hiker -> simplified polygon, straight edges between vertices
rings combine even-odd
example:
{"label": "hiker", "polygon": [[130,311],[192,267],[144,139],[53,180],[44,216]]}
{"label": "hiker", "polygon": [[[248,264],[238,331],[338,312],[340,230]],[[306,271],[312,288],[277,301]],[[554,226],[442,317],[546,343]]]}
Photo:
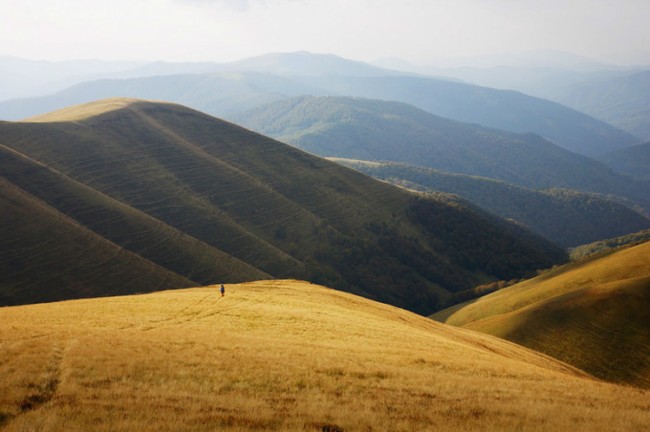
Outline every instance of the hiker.
{"label": "hiker", "polygon": [[223,284],[221,284],[220,290],[222,298],[224,296],[225,292],[225,288]]}

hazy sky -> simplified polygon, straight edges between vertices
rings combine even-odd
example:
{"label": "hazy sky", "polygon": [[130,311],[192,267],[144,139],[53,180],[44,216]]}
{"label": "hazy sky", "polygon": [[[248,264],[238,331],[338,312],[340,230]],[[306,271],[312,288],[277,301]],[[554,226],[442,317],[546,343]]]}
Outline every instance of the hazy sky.
{"label": "hazy sky", "polygon": [[332,53],[350,58],[369,61],[384,57],[400,57],[415,63],[426,64],[441,56],[474,56],[539,49],[563,50],[603,60],[633,62],[650,64],[650,0],[101,0],[0,0],[0,54],[50,60],[92,58],[111,60],[230,61],[263,53],[305,50],[320,53]]}

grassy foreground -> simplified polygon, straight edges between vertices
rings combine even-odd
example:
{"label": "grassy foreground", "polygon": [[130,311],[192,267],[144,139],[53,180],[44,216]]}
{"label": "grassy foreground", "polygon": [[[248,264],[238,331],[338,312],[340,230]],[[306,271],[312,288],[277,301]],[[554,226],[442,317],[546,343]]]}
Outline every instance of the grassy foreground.
{"label": "grassy foreground", "polygon": [[341,292],[298,281],[265,281],[227,286],[226,297],[219,297],[216,286],[141,295],[0,308],[0,429],[8,431],[39,430],[158,431],[195,430],[519,430],[639,431],[650,427],[650,392],[601,382],[555,360],[497,338],[436,323],[418,315]]}

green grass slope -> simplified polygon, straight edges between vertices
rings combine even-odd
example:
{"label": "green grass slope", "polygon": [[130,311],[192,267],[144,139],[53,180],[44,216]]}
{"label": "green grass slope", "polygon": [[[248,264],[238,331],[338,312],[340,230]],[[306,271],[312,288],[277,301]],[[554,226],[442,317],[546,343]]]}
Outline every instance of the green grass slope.
{"label": "green grass slope", "polygon": [[647,391],[605,383],[556,360],[492,336],[446,326],[406,311],[333,290],[292,279],[227,285],[225,298],[218,295],[216,286],[137,295],[5,308],[0,308],[0,428],[5,432],[33,430],[190,431],[222,430],[308,431],[431,430],[459,431],[512,430],[541,431],[641,431],[650,428],[650,399]]}
{"label": "green grass slope", "polygon": [[540,191],[517,186],[489,178],[448,173],[433,169],[400,163],[372,162],[335,158],[334,161],[361,171],[376,178],[416,190],[445,192],[458,195],[478,206],[503,218],[515,220],[540,235],[565,247],[576,246],[639,231],[650,227],[650,220],[644,216],[623,205],[593,194],[581,193],[576,191],[555,189]]}
{"label": "green grass slope", "polygon": [[[269,275],[158,220],[77,182],[54,170],[0,144],[0,162],[5,183],[10,179],[14,187],[22,188],[30,194],[98,236],[121,248],[146,260],[153,262],[177,275],[183,275],[183,285],[165,285],[166,288],[218,282],[222,280],[239,281],[269,277]],[[76,261],[75,257],[69,255],[67,241],[45,243],[43,249],[56,256],[58,260],[35,263],[40,266],[38,272],[30,268],[29,255],[33,251],[29,245],[38,241],[42,229],[47,226],[46,218],[35,218],[33,225],[19,226],[23,219],[17,218],[6,225],[8,236],[15,227],[19,229],[20,235],[4,244],[2,250],[8,257],[21,255],[26,274],[25,278],[12,281],[25,289],[19,290],[15,289],[10,304],[42,301],[43,297],[33,295],[33,291],[44,292],[51,286],[48,277],[56,277],[60,273],[59,262],[65,260]],[[123,284],[125,288],[116,292],[131,293],[134,285],[129,281],[134,276],[128,272],[121,272],[118,265],[106,269],[111,275],[107,282],[114,287]],[[102,284],[87,283],[85,288],[72,297],[81,297],[114,293],[110,291],[105,292]],[[5,212],[20,211],[22,207],[8,200],[3,207]],[[51,300],[71,297],[71,293],[50,292],[47,298]],[[7,270],[5,290],[12,283],[11,272]],[[93,250],[90,245],[80,241],[79,248]],[[26,239],[25,250],[19,240],[22,236]],[[152,290],[157,286],[142,283]],[[30,282],[30,272],[36,274]]]}
{"label": "green grass slope", "polygon": [[101,295],[113,295],[143,291],[153,291],[178,287],[192,286],[197,283],[122,248],[83,226],[50,206],[0,177],[0,208],[2,212],[0,258],[0,305],[9,305],[30,302],[45,302],[63,298],[74,298]]}
{"label": "green grass slope", "polygon": [[357,98],[325,97],[299,97],[280,101],[231,117],[239,124],[321,156],[367,160],[403,162],[452,172],[494,178],[518,185],[537,189],[555,187],[575,189],[583,191],[629,196],[638,199],[650,200],[649,192],[628,179],[614,173],[601,163],[563,149],[534,134],[518,134],[481,127],[474,124],[462,123],[435,116],[415,107],[401,103]]}
{"label": "green grass slope", "polygon": [[[448,294],[488,280],[517,277],[566,259],[563,252],[549,244],[543,247],[514,236],[470,209],[418,196],[207,115],[176,105],[114,98],[76,107],[19,123],[0,123],[0,132],[6,147],[4,177],[82,224],[119,245],[199,283],[251,280],[266,277],[298,277],[327,283],[336,287],[424,313],[433,311]],[[434,221],[443,215],[446,223],[443,227]]]}
{"label": "green grass slope", "polygon": [[484,332],[516,342],[564,361],[603,379],[650,388],[650,241],[642,244],[613,252],[587,261],[572,263],[532,279],[501,290],[472,302],[455,306],[435,314],[433,318],[450,324]]}

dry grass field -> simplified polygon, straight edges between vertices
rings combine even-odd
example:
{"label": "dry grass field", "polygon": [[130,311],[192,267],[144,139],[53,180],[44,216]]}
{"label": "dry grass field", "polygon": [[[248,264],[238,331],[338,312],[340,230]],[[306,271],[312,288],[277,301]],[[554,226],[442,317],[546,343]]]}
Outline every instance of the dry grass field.
{"label": "dry grass field", "polygon": [[584,261],[571,263],[473,301],[467,302],[436,313],[432,317],[440,321],[501,337],[562,360],[603,379],[650,388],[650,241],[642,244],[606,253]]}
{"label": "dry grass field", "polygon": [[248,430],[399,431],[432,430],[457,431],[638,431],[650,429],[650,392],[602,382],[553,359],[492,336],[444,325],[396,308],[304,282],[285,280],[226,285],[226,297],[221,297],[214,286],[130,296],[0,308],[0,431],[153,431]]}

